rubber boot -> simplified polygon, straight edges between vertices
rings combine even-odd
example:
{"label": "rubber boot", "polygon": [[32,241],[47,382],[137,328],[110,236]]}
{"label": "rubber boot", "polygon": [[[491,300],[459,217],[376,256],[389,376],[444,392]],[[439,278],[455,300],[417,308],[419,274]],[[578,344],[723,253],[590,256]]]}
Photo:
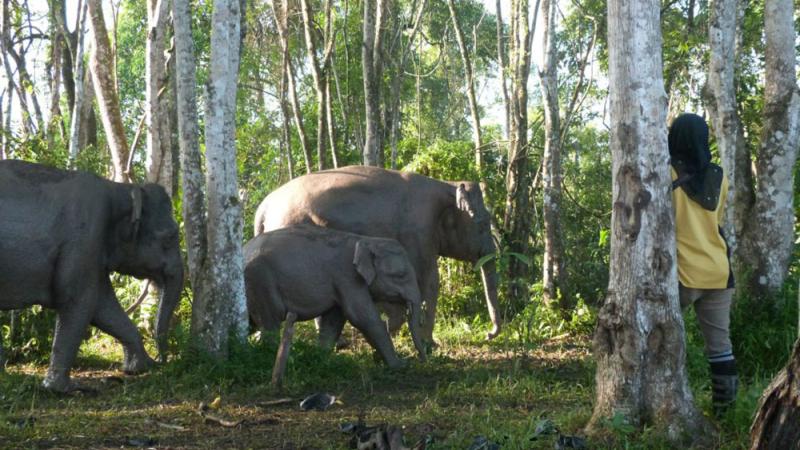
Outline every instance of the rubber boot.
{"label": "rubber boot", "polygon": [[733,359],[726,361],[710,363],[712,387],[712,405],[715,416],[720,417],[733,405],[736,399],[738,387],[738,376],[735,361]]}

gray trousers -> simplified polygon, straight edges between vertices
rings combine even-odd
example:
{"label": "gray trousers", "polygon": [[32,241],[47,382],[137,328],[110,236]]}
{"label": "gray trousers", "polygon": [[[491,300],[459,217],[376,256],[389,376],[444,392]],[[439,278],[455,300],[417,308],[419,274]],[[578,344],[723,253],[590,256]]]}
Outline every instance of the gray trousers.
{"label": "gray trousers", "polygon": [[706,356],[711,356],[731,351],[732,347],[729,330],[730,320],[730,314],[734,289],[703,289],[687,288],[680,284],[679,289],[680,307],[685,308],[693,303],[700,327],[704,337],[705,351]]}

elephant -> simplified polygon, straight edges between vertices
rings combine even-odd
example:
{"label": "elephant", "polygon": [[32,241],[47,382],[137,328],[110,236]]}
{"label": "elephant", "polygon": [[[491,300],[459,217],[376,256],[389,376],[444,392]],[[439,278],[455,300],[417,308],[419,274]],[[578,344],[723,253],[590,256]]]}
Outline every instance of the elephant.
{"label": "elephant", "polygon": [[[476,263],[483,257],[497,253],[491,231],[490,216],[484,205],[480,186],[473,182],[444,182],[410,172],[402,172],[367,166],[350,166],[312,173],[294,179],[267,195],[258,207],[254,220],[254,230],[256,234],[296,224],[309,223],[362,235],[395,239],[405,248],[416,273],[425,308],[424,337],[431,344],[439,287],[437,257],[443,256]],[[501,323],[497,295],[497,278],[494,260],[484,261],[481,270],[485,297],[493,326],[486,339],[495,338],[500,333]],[[387,308],[390,331],[395,332],[402,326],[402,314],[395,308]],[[325,324],[320,324],[321,332],[333,333],[322,328]]]}
{"label": "elephant", "polygon": [[0,163],[0,310],[20,309],[36,304],[56,310],[56,323],[49,367],[43,381],[45,389],[63,393],[82,388],[70,379],[70,370],[82,341],[90,324],[118,340],[124,348],[123,370],[127,373],[141,373],[155,364],[144,348],[141,336],[118,302],[110,280],[111,271],[151,281],[161,292],[155,326],[155,337],[160,360],[166,359],[168,327],[183,288],[183,262],[180,249],[178,227],[172,215],[172,204],[163,187],[156,184],[126,184],[113,182],[85,172],[59,169],[23,161],[5,160]]}
{"label": "elephant", "polygon": [[[420,294],[414,270],[403,247],[396,240],[361,236],[336,230],[302,224],[257,235],[244,246],[245,269],[244,273],[248,313],[252,323],[263,330],[277,330],[289,314],[288,327],[296,320],[309,320],[320,316],[327,325],[326,330],[341,329],[346,319],[364,334],[389,367],[395,368],[405,365],[396,353],[387,329],[374,302],[387,302],[400,303],[407,307],[410,332],[421,361],[426,358],[420,332],[422,315]],[[339,333],[322,332],[319,336],[320,346],[332,348]]]}

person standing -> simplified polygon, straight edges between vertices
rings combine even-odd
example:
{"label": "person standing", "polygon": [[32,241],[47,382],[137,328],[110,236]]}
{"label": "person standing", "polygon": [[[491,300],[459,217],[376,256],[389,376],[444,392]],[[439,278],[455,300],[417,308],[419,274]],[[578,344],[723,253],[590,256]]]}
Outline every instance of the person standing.
{"label": "person standing", "polygon": [[668,142],[673,183],[673,205],[675,216],[680,303],[683,308],[693,305],[704,337],[704,349],[710,365],[712,388],[712,401],[715,414],[720,415],[735,401],[738,384],[738,376],[729,332],[730,314],[734,290],[734,279],[730,261],[730,253],[721,225],[724,215],[724,205],[728,190],[728,181],[721,167],[712,163],[709,147],[709,129],[703,118],[695,114],[685,113],[676,118],[669,129]]}

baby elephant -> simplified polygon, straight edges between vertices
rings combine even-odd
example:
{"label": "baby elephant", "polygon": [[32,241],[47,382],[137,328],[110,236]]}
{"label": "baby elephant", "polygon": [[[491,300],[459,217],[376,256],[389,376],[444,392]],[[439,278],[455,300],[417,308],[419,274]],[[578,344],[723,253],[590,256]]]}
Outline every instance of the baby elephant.
{"label": "baby elephant", "polygon": [[296,320],[307,320],[321,316],[320,345],[332,348],[346,319],[361,332],[389,366],[395,368],[402,365],[374,302],[404,302],[409,308],[409,328],[420,359],[426,359],[421,339],[421,298],[414,270],[403,247],[393,239],[367,237],[311,225],[298,225],[261,234],[252,239],[244,246],[247,301],[250,318],[260,329],[277,330],[281,322],[287,319],[286,341],[290,339],[292,323]]}

